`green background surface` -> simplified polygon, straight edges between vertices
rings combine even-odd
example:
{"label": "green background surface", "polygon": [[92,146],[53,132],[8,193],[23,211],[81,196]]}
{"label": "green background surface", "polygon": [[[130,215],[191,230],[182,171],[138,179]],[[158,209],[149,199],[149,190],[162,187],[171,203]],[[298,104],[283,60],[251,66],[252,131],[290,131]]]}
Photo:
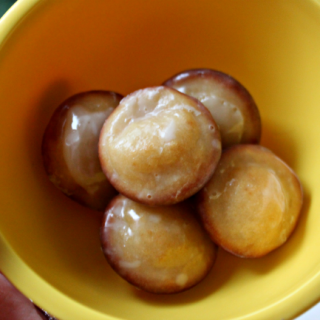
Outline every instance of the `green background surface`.
{"label": "green background surface", "polygon": [[9,9],[11,5],[12,5],[17,1],[13,0],[0,0],[0,17]]}

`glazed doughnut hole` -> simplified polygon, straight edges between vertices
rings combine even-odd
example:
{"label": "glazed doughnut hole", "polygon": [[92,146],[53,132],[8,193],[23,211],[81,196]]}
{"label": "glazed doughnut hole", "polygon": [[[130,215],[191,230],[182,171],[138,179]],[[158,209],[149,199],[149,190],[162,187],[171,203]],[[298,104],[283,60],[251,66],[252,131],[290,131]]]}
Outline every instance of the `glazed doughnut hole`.
{"label": "glazed doughnut hole", "polygon": [[88,207],[98,210],[104,210],[109,201],[116,195],[116,191],[109,182],[102,171],[98,155],[98,142],[101,128],[106,119],[120,102],[122,96],[116,93],[108,91],[91,91],[78,94],[69,98],[58,107],[51,118],[44,134],[42,145],[42,152],[45,169],[51,181],[65,194],[74,200]]}
{"label": "glazed doughnut hole", "polygon": [[248,91],[237,80],[226,74],[215,70],[207,69],[195,69],[181,72],[164,82],[164,85],[174,88],[181,92],[196,98],[203,103],[211,113],[219,127],[221,135],[222,145],[224,149],[236,144],[259,143],[261,132],[261,123],[258,109],[253,99]]}
{"label": "glazed doughnut hole", "polygon": [[119,194],[107,207],[103,221],[101,232],[102,249],[109,263],[118,274],[130,283],[139,288],[152,293],[177,293],[192,287],[202,280],[210,270],[215,260],[216,250],[214,245],[190,209],[190,206],[183,202],[175,205],[163,207],[151,207],[137,203]]}
{"label": "glazed doughnut hole", "polygon": [[228,251],[238,256],[254,258],[263,256],[286,242],[297,222],[302,206],[303,197],[301,185],[295,173],[281,160],[266,148],[255,145],[238,145],[226,150],[223,154],[215,172],[211,179],[197,196],[197,207],[204,225],[214,242]]}
{"label": "glazed doughnut hole", "polygon": [[123,99],[115,111],[106,121],[101,132],[99,144],[99,151],[102,168],[110,181],[119,192],[135,201],[151,205],[167,205],[177,203],[189,197],[199,191],[212,175],[221,155],[221,146],[220,133],[214,120],[206,108],[197,100],[170,88],[161,86],[148,88],[134,92]]}

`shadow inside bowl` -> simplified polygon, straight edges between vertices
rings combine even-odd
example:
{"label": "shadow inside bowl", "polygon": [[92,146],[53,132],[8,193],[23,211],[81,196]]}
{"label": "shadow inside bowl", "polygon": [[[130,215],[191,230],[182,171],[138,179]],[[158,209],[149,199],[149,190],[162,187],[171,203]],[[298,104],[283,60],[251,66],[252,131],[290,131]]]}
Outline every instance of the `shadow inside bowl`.
{"label": "shadow inside bowl", "polygon": [[263,120],[262,127],[262,134],[261,145],[269,149],[290,166],[294,171],[296,168],[296,162],[298,156],[296,144],[292,138],[292,134],[283,127],[276,124],[270,121]]}

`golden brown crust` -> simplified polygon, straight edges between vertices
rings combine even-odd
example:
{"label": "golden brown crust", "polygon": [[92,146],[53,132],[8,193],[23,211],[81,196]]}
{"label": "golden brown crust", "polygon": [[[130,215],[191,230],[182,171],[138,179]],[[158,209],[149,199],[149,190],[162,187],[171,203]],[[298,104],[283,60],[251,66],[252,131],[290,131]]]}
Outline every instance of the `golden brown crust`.
{"label": "golden brown crust", "polygon": [[[238,97],[240,103],[236,105],[241,111],[244,121],[241,139],[238,143],[245,144],[254,144],[260,142],[261,132],[261,121],[259,111],[253,98],[247,89],[238,81],[229,75],[219,71],[210,69],[190,69],[177,74],[164,82],[164,85],[175,88],[179,90],[186,85],[195,84],[200,79],[205,79],[211,82],[211,87],[214,88],[218,85],[224,88],[225,92],[228,92],[233,95]],[[203,89],[204,91],[196,93],[189,87],[184,88],[184,93],[192,95],[198,98],[210,109],[210,108],[205,101],[207,97],[201,98],[206,94],[208,89]],[[231,138],[226,138],[223,131],[222,136],[223,148],[227,148],[236,143],[228,140]]]}
{"label": "golden brown crust", "polygon": [[[214,171],[221,154],[220,134],[215,122],[207,109],[197,100],[181,93],[171,88],[161,87],[153,87],[137,91],[124,98],[117,109],[106,121],[101,132],[99,144],[99,154],[102,167],[109,180],[118,191],[132,200],[150,205],[170,205],[181,201],[196,193],[208,180]],[[161,105],[160,101],[167,101]]]}
{"label": "golden brown crust", "polygon": [[[167,294],[181,292],[191,288],[203,279],[211,269],[214,263],[216,255],[216,248],[193,214],[189,206],[184,203],[168,207],[154,208],[135,203],[121,195],[113,199],[106,210],[103,220],[101,231],[101,240],[102,248],[106,258],[113,269],[128,282],[137,287],[146,291],[159,294]],[[136,218],[134,222],[131,217]]]}
{"label": "golden brown crust", "polygon": [[62,102],[54,112],[46,129],[43,137],[42,146],[42,154],[44,166],[51,182],[67,196],[81,204],[96,210],[103,210],[110,199],[118,193],[113,188],[108,182],[104,183],[102,182],[98,190],[93,194],[88,193],[88,191],[76,182],[69,169],[64,156],[64,145],[63,141],[66,125],[66,118],[69,111],[74,105],[81,104],[82,99],[88,99],[91,95],[96,96],[105,97],[106,100],[111,100],[120,101],[123,97],[115,92],[97,90],[95,91],[82,92],[71,97]]}
{"label": "golden brown crust", "polygon": [[255,145],[238,145],[224,151],[217,169],[212,178],[197,196],[197,204],[198,212],[209,235],[214,242],[226,250],[240,257],[255,258],[263,256],[282,245],[292,233],[298,220],[302,206],[303,194],[301,185],[295,173],[280,159],[269,150],[263,147]]}

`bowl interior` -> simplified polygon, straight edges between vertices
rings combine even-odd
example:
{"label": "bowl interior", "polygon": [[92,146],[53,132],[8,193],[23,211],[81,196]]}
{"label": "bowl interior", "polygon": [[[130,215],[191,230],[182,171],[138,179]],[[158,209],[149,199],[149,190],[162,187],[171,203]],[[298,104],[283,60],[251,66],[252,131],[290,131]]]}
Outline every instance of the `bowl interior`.
{"label": "bowl interior", "polygon": [[[320,3],[310,0],[275,1],[263,0],[244,1],[232,0],[217,1],[169,0],[156,1],[46,0],[33,1],[34,5],[26,6],[27,0],[21,0],[2,22],[4,27],[12,15],[23,15],[2,44],[0,52],[0,154],[1,191],[0,196],[0,268],[20,289],[37,303],[61,319],[155,319],[274,319],[292,317],[319,299],[319,273],[320,257],[315,254],[320,245],[318,226],[320,222],[319,154],[320,128],[318,121],[320,114]],[[155,296],[134,289],[116,275],[107,264],[100,249],[99,234],[101,214],[83,208],[64,196],[49,182],[43,169],[40,149],[43,132],[53,111],[62,100],[77,92],[95,89],[113,90],[125,95],[136,89],[159,84],[174,74],[185,69],[206,67],[228,72],[245,85],[252,94],[261,112],[263,127],[262,144],[272,150],[287,162],[298,174],[304,186],[305,202],[299,225],[286,245],[263,258],[255,260],[238,259],[220,249],[216,264],[209,276],[197,287],[184,293],[171,296]]]}

